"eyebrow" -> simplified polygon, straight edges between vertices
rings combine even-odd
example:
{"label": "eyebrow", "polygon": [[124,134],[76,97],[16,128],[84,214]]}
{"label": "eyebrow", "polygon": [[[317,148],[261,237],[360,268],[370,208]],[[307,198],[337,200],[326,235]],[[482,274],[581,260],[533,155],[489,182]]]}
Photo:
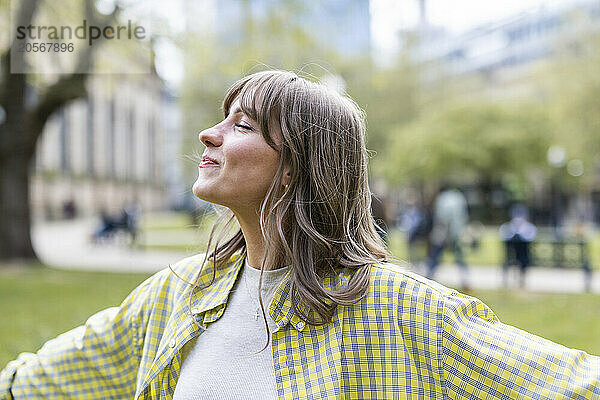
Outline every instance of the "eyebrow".
{"label": "eyebrow", "polygon": [[239,105],[237,106],[232,110],[229,110],[229,114],[228,115],[236,114],[240,113],[244,113],[243,112]]}

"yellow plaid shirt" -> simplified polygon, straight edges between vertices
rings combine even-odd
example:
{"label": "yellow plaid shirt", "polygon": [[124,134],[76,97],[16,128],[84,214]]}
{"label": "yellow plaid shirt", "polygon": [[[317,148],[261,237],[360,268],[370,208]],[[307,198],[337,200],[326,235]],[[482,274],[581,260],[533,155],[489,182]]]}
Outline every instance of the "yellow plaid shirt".
{"label": "yellow plaid shirt", "polygon": [[[305,325],[292,311],[289,282],[284,282],[278,289],[268,310],[278,327],[271,335],[276,387],[279,399],[474,399],[600,399],[600,358],[567,348],[501,323],[487,306],[477,299],[459,293],[389,264],[373,265],[369,295],[354,305],[338,307],[331,323],[323,326]],[[226,267],[216,271],[216,279],[212,285],[193,294],[191,311],[187,301],[191,288],[167,269],[151,277],[131,293],[120,306],[103,311],[93,316],[83,325],[48,342],[35,354],[25,353],[9,364],[0,376],[0,399],[70,398],[77,399],[171,399],[181,368],[181,348],[187,342],[200,334],[222,315],[230,292],[244,259],[236,255]],[[178,275],[189,281],[197,276],[202,258],[195,255],[173,266]],[[338,275],[325,279],[324,286],[337,289],[350,281],[350,270],[342,270]],[[200,278],[204,281],[210,280],[211,268],[207,268]],[[194,317],[201,327],[192,322]]]}

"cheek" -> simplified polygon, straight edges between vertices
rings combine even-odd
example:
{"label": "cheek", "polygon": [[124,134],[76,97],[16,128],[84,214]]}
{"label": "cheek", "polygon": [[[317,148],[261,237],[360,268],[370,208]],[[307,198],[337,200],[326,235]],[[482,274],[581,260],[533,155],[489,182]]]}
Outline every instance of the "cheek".
{"label": "cheek", "polygon": [[236,171],[235,176],[240,180],[239,183],[245,186],[254,184],[258,184],[262,187],[270,185],[275,175],[279,165],[279,154],[265,143],[260,146],[243,146],[243,145],[232,147],[228,158],[229,166]]}
{"label": "cheek", "polygon": [[279,162],[279,154],[261,139],[260,141],[256,140],[251,142],[241,142],[231,146],[228,152],[227,159],[230,165],[238,167],[246,167],[252,169],[267,171],[271,169],[276,170]]}

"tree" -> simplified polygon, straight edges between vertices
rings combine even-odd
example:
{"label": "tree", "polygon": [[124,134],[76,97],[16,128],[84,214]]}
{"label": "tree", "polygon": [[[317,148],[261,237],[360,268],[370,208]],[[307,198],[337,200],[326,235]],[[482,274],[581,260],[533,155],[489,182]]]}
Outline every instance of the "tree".
{"label": "tree", "polygon": [[386,68],[377,68],[366,62],[359,67],[348,68],[348,89],[349,93],[365,111],[367,119],[367,128],[368,148],[373,151],[376,156],[373,160],[375,164],[375,170],[387,161],[383,156],[389,146],[390,132],[398,126],[409,122],[416,118],[418,111],[417,107],[418,83],[413,66],[406,59],[400,59],[396,64]]}
{"label": "tree", "polygon": [[[0,260],[13,259],[37,259],[30,238],[31,220],[29,204],[29,188],[30,168],[38,140],[49,117],[56,111],[71,101],[86,96],[86,75],[82,73],[72,73],[62,75],[52,83],[43,83],[39,76],[30,73],[11,73],[11,60],[23,65],[25,52],[11,51],[13,43],[0,55],[0,106],[4,111],[4,121],[0,120]],[[22,0],[17,11],[15,26],[28,26],[32,23],[40,7],[41,0]],[[92,0],[85,0],[85,17],[90,25],[104,25],[114,19],[119,10],[115,8],[114,12],[106,17],[97,12]],[[92,56],[97,46],[83,46],[83,50],[78,51],[75,71],[88,71],[92,61]]]}
{"label": "tree", "polygon": [[594,31],[586,34],[560,48],[557,55],[545,69],[544,89],[548,99],[548,107],[553,123],[556,127],[555,134],[552,138],[552,144],[560,146],[565,149],[568,160],[577,160],[583,164],[585,173],[580,177],[575,178],[591,185],[597,177],[594,173],[600,165],[600,115],[598,111],[600,107],[600,71],[598,67],[600,63],[600,35]]}
{"label": "tree", "polygon": [[508,174],[524,177],[529,168],[545,164],[545,157],[551,130],[551,126],[547,117],[541,109],[532,104],[510,105],[480,101],[479,103],[455,103],[437,111],[423,112],[420,118],[409,124],[395,129],[391,134],[389,149],[384,156],[387,160],[385,171],[388,180],[397,183],[409,183],[416,180],[432,180],[437,181],[459,177],[473,179],[483,182],[499,182]]}

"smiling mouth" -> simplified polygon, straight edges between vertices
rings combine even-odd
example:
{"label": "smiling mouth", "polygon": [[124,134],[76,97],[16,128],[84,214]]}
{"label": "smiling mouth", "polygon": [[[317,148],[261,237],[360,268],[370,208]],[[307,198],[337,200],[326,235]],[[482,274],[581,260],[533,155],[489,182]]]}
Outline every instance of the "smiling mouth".
{"label": "smiling mouth", "polygon": [[210,167],[214,167],[219,166],[219,163],[215,160],[209,157],[205,156],[203,156],[200,163],[199,164],[199,168]]}

